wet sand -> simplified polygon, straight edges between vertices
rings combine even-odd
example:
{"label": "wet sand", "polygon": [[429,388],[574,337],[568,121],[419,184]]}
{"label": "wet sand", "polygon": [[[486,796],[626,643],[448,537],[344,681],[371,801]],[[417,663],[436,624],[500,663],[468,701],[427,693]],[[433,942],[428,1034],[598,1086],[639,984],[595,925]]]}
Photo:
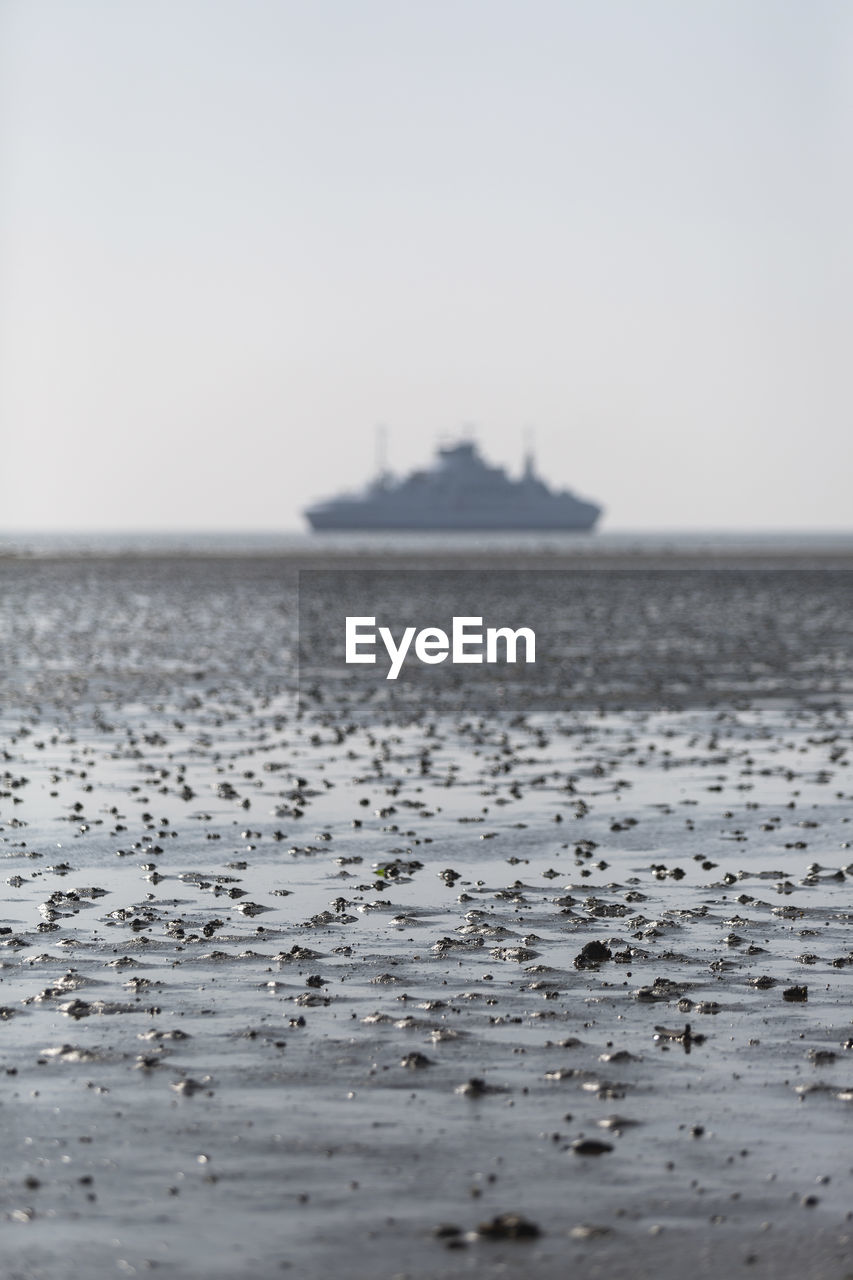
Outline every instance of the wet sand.
{"label": "wet sand", "polygon": [[[720,574],[694,578],[707,617],[750,616],[734,652],[699,633],[692,667],[671,628],[665,585],[642,616],[632,606],[634,582],[591,574],[572,626],[592,666],[559,705],[526,713],[421,707],[404,717],[359,699],[343,681],[316,707],[295,702],[295,593],[291,562],[169,559],[7,562],[0,566],[3,669],[0,822],[4,906],[0,937],[0,1097],[5,1135],[0,1207],[4,1275],[19,1278],[159,1274],[170,1277],[476,1277],[845,1276],[853,1272],[853,1107],[851,677],[848,576],[814,570],[738,583]],[[677,683],[665,678],[677,648]]]}

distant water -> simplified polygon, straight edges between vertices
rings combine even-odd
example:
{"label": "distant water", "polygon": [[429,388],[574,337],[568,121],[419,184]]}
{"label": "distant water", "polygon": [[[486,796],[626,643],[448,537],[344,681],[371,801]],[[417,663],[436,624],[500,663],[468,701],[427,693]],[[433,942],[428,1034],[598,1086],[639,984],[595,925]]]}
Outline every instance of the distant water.
{"label": "distant water", "polygon": [[299,532],[42,532],[0,531],[0,555],[43,557],[159,554],[168,555],[290,555],[363,551],[374,555],[406,549],[414,554],[457,551],[545,553],[628,554],[665,555],[683,552],[698,554],[779,553],[853,556],[853,531],[704,531],[700,530],[618,531],[585,534],[552,532],[510,533],[411,532],[314,534]]}

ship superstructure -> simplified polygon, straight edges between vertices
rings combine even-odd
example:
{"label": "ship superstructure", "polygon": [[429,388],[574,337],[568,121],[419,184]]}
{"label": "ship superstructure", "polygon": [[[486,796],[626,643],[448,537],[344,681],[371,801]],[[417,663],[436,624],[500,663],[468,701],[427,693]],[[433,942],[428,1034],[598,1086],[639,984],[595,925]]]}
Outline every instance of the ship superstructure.
{"label": "ship superstructure", "polygon": [[601,513],[601,507],[565,491],[555,493],[536,475],[532,455],[528,454],[521,479],[511,479],[503,468],[487,464],[473,442],[468,441],[440,447],[434,465],[397,480],[383,470],[363,493],[336,497],[314,504],[304,512],[313,530],[392,530],[453,531],[592,530]]}

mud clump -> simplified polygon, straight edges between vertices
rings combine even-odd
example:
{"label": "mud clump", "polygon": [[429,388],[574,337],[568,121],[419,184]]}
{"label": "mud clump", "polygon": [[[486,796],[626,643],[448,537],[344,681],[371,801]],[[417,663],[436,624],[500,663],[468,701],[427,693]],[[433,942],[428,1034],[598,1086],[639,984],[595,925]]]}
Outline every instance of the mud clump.
{"label": "mud clump", "polygon": [[538,1225],[518,1214],[512,1213],[505,1213],[496,1216],[486,1222],[481,1223],[477,1229],[477,1234],[483,1238],[495,1240],[532,1240],[542,1235]]}
{"label": "mud clump", "polygon": [[584,1157],[599,1156],[612,1152],[613,1148],[612,1144],[596,1139],[578,1139],[571,1143],[571,1150],[575,1155]]}
{"label": "mud clump", "polygon": [[574,959],[574,966],[578,969],[587,969],[595,967],[612,958],[612,950],[599,940],[592,940],[585,945]]}
{"label": "mud clump", "polygon": [[432,1065],[432,1060],[422,1053],[416,1051],[411,1052],[401,1059],[401,1066],[411,1070],[417,1070],[426,1068]]}
{"label": "mud clump", "polygon": [[783,991],[783,1000],[787,1002],[806,1002],[808,999],[808,987],[805,985],[795,985],[788,988]]}

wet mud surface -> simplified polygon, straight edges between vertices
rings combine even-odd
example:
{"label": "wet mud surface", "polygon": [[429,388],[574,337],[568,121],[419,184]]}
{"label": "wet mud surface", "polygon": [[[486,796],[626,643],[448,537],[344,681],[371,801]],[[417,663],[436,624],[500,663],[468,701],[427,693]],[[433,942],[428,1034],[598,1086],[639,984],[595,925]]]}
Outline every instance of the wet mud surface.
{"label": "wet mud surface", "polygon": [[[368,1277],[721,1275],[843,1277],[853,1274],[853,792],[845,584],[806,574],[790,595],[774,579],[764,602],[763,655],[802,674],[795,691],[754,699],[716,684],[716,699],[620,700],[511,714],[421,714],[396,722],[343,687],[299,712],[295,696],[295,582],[272,562],[87,564],[2,565],[3,688],[0,709],[0,1109],[4,1137],[0,1200],[3,1276]],[[602,618],[622,619],[606,643],[660,674],[661,635],[590,580]]]}

